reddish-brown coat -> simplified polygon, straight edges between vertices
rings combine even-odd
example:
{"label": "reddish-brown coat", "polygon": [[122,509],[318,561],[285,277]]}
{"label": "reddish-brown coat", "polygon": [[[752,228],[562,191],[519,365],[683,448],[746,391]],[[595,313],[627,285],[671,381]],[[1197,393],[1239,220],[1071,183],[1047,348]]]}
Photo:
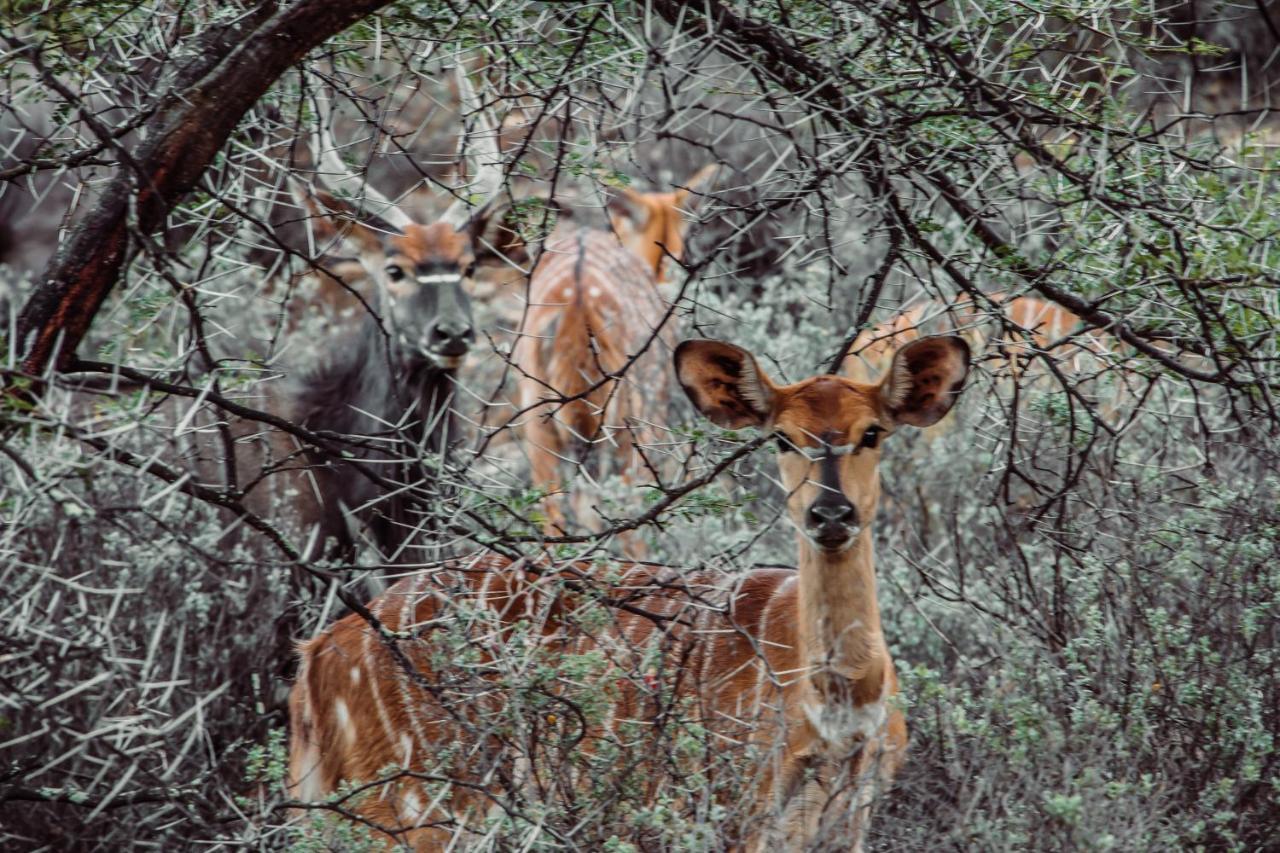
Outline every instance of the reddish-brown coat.
{"label": "reddish-brown coat", "polygon": [[426,225],[416,224],[407,225],[402,235],[391,236],[387,241],[389,245],[388,262],[392,261],[398,256],[405,258],[410,264],[423,265],[434,263],[466,269],[474,258],[469,234],[446,222],[435,222]]}
{"label": "reddish-brown coat", "polygon": [[[497,635],[532,611],[550,613],[538,629],[552,655],[564,651],[566,641],[580,654],[604,640],[620,690],[610,719],[648,719],[654,707],[643,667],[651,638],[664,627],[670,636],[665,666],[684,660],[685,672],[671,682],[682,695],[696,698],[694,719],[735,740],[772,738],[785,723],[768,709],[787,706],[799,686],[800,661],[792,622],[781,615],[795,612],[795,571],[763,568],[744,577],[635,563],[618,566],[622,579],[604,589],[611,599],[626,601],[631,611],[616,610],[613,626],[599,637],[588,637],[562,619],[582,603],[573,592],[546,581],[546,572],[490,556],[419,573],[400,581],[368,606],[388,632],[413,631],[415,640],[384,641],[359,615],[349,615],[300,647],[302,667],[291,698],[291,791],[302,799],[318,799],[331,793],[344,781],[391,780],[348,807],[368,821],[397,834],[399,841],[419,850],[440,850],[457,829],[418,825],[470,816],[477,826],[489,805],[485,792],[457,785],[435,813],[418,812],[436,792],[415,780],[396,778],[395,768],[423,774],[448,774],[461,783],[482,784],[488,766],[474,757],[480,717],[501,711],[492,695],[487,703],[469,695],[442,702],[446,692],[424,689],[424,685],[444,683],[432,661],[433,619],[482,602],[494,621],[477,623],[476,635]],[[559,567],[555,578],[592,586],[597,567],[586,563]],[[463,758],[441,768],[437,758],[443,747],[467,745]],[[417,673],[409,675],[387,647],[394,641]],[[582,740],[586,745],[610,734],[602,725]]]}
{"label": "reddish-brown coat", "polygon": [[[658,438],[650,423],[664,412],[670,399],[667,363],[674,344],[674,322],[648,268],[609,233],[589,229],[564,230],[547,242],[529,282],[529,307],[512,358],[520,373],[517,390],[518,405],[524,411],[522,433],[530,463],[533,483],[552,493],[559,491],[561,460],[589,441],[600,468],[630,477],[636,466],[634,443],[651,444]],[[564,515],[558,498],[551,498],[547,507],[549,533],[563,525]]]}
{"label": "reddish-brown coat", "polygon": [[[546,243],[529,281],[529,306],[512,357],[519,374],[517,400],[524,413],[522,431],[534,485],[552,494],[546,505],[546,532],[555,536],[564,528],[565,514],[558,496],[563,459],[579,457],[584,443],[590,441],[598,468],[632,479],[641,468],[635,446],[653,444],[670,398],[668,359],[674,344],[676,322],[657,285],[664,280],[667,257],[681,258],[691,194],[711,182],[717,168],[709,165],[690,178],[686,187],[667,193],[642,193],[626,188],[610,205],[611,232],[562,226]],[[577,522],[592,526],[586,510],[575,513]],[[633,553],[639,550],[639,542],[631,542]]]}
{"label": "reddish-brown coat", "polygon": [[[589,635],[573,624],[579,593],[547,582],[549,575],[574,587],[593,586],[598,567],[587,562],[544,568],[487,556],[405,578],[370,606],[389,632],[413,632],[420,636],[399,646],[417,674],[411,677],[362,618],[351,615],[302,647],[302,671],[292,699],[291,786],[299,798],[326,796],[342,780],[377,780],[389,764],[420,773],[445,772],[457,781],[433,812],[421,781],[395,778],[381,784],[354,810],[418,850],[438,850],[448,844],[458,828],[429,826],[434,821],[480,822],[489,807],[490,730],[471,722],[501,703],[502,686],[450,702],[431,662],[441,616],[483,608],[492,618],[477,623],[474,634],[508,641],[514,620],[530,617],[552,662],[566,650],[604,649],[620,680],[610,715],[579,741],[583,750],[607,735],[615,720],[653,721],[651,640],[663,640],[663,666],[674,670],[670,686],[725,750],[754,745],[763,759],[745,770],[754,783],[738,789],[748,809],[744,840],[755,849],[778,840],[796,849],[833,830],[858,849],[875,787],[889,784],[904,755],[908,735],[903,714],[891,701],[899,686],[881,628],[869,531],[879,493],[877,442],[856,444],[873,427],[889,431],[901,423],[932,424],[950,408],[968,369],[968,346],[956,337],[918,341],[897,354],[883,383],[868,386],[829,375],[786,386],[775,385],[744,350],[713,341],[688,341],[676,351],[677,375],[697,406],[721,426],[750,424],[777,431],[800,448],[858,447],[840,454],[838,486],[865,522],[843,548],[820,547],[803,532],[803,518],[819,487],[818,461],[796,451],[784,454],[780,468],[798,541],[799,570],[759,569],[739,576],[627,562],[616,566],[604,598],[615,602],[610,625]],[[464,759],[442,769],[432,760],[445,747],[461,749]],[[501,645],[481,646],[483,663],[501,653]]]}

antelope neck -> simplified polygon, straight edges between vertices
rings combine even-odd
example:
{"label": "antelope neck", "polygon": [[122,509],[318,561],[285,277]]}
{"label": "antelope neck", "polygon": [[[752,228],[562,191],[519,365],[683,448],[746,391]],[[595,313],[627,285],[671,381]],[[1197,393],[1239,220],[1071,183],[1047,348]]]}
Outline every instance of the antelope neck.
{"label": "antelope neck", "polygon": [[877,599],[870,528],[868,524],[847,550],[834,554],[820,551],[801,533],[798,585],[798,605],[801,664],[806,668],[806,676],[824,702],[860,705],[881,700],[886,675],[888,655],[883,636]]}

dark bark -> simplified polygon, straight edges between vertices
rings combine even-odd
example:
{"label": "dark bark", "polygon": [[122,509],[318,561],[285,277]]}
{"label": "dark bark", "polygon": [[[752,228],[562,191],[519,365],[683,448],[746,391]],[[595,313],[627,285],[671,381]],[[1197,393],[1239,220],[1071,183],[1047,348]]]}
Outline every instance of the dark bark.
{"label": "dark bark", "polygon": [[288,68],[303,59],[310,50],[386,4],[389,0],[301,0],[288,4],[267,3],[232,24],[201,37],[201,49],[194,59],[175,70],[154,114],[131,152],[113,143],[122,162],[118,173],[49,265],[38,288],[22,311],[18,326],[24,371],[40,376],[56,354],[58,368],[66,365],[122,272],[130,252],[131,228],[144,237],[161,227],[171,209],[188,194],[249,109]]}

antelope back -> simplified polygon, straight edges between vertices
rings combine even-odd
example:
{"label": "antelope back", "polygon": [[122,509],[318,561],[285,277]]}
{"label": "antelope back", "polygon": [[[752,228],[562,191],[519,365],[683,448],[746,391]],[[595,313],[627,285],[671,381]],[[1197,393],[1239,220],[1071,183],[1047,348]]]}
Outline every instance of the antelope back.
{"label": "antelope back", "polygon": [[[608,207],[615,233],[584,229],[560,228],[546,244],[529,282],[530,304],[512,358],[520,374],[516,397],[526,419],[522,428],[534,484],[553,493],[559,489],[561,461],[569,448],[600,444],[588,458],[599,469],[603,462],[629,480],[638,469],[635,444],[653,444],[671,398],[668,358],[675,341],[674,320],[657,287],[667,255],[681,258],[686,220],[682,208],[690,207],[692,194],[710,182],[716,170],[710,166],[691,178],[688,186],[667,194],[625,191]],[[554,497],[548,505],[548,531],[554,531],[564,519]]]}
{"label": "antelope back", "polygon": [[[746,777],[757,780],[770,774],[770,750],[786,723],[777,709],[784,705],[800,665],[794,642],[795,572],[787,569],[760,569],[745,575],[627,563],[613,567],[609,585],[592,579],[594,565],[573,563],[550,570],[489,556],[417,573],[396,583],[367,607],[391,635],[413,639],[389,639],[353,613],[300,646],[301,669],[290,699],[290,793],[300,801],[320,801],[344,783],[384,781],[347,807],[413,849],[436,850],[482,826],[495,798],[509,796],[493,779],[512,779],[516,765],[533,760],[565,766],[557,745],[573,737],[575,772],[587,772],[597,746],[616,742],[624,726],[650,716],[665,691],[687,699],[689,722],[714,728],[725,744],[763,742],[761,764]],[[521,730],[521,706],[505,704],[504,663],[518,681],[536,666],[552,666],[569,655],[580,660],[594,650],[604,651],[603,667],[585,687],[598,702],[603,687],[609,705],[581,730],[568,714],[537,714],[538,740],[524,741],[497,733]],[[574,591],[585,587],[627,606],[608,609],[608,623],[587,633],[576,620],[587,598]],[[668,754],[660,726],[626,734],[631,755]],[[465,668],[454,666],[438,651],[463,642],[473,655]],[[640,788],[655,785],[654,769],[638,763],[617,773],[633,773]],[[444,775],[459,783],[447,789],[430,781]],[[431,828],[441,820],[452,829]],[[464,672],[485,673],[468,680]]]}
{"label": "antelope back", "polygon": [[[583,229],[548,242],[530,280],[530,303],[523,332],[515,347],[514,360],[527,375],[519,384],[519,399],[522,409],[552,395],[580,398],[563,405],[554,417],[557,447],[569,447],[576,441],[593,439],[605,428],[625,442],[625,426],[664,409],[670,397],[665,372],[674,337],[671,323],[663,324],[668,312],[645,265],[607,233]],[[617,381],[606,378],[626,368],[625,376]]]}

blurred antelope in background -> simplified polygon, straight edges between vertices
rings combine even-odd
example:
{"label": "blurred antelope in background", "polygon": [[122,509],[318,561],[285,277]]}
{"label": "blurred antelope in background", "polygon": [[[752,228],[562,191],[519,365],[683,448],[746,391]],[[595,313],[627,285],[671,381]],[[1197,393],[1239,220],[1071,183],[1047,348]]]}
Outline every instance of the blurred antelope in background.
{"label": "blurred antelope in background", "polygon": [[[636,448],[654,445],[671,396],[667,357],[675,341],[675,321],[658,285],[665,282],[668,258],[681,259],[688,214],[696,194],[712,180],[717,168],[709,165],[690,178],[686,186],[673,192],[643,193],[627,189],[608,208],[615,233],[587,228],[560,226],[546,242],[529,279],[527,312],[511,357],[519,373],[516,402],[523,413],[522,436],[531,467],[533,484],[549,493],[546,530],[555,535],[567,523],[557,493],[562,487],[562,465],[589,462],[593,478],[614,471],[630,483],[642,461]],[[577,523],[587,524],[589,513],[580,507],[575,513]]]}
{"label": "blurred antelope in background", "polygon": [[[362,799],[343,802],[363,821],[416,850],[443,850],[483,827],[485,813],[503,792],[495,780],[512,778],[491,726],[501,719],[501,685],[477,695],[447,687],[434,638],[452,622],[449,608],[462,602],[473,623],[480,664],[496,662],[515,623],[532,621],[536,641],[552,656],[601,649],[610,667],[598,683],[620,685],[604,720],[574,740],[584,752],[617,738],[620,725],[640,725],[618,774],[635,764],[672,772],[670,755],[646,750],[644,737],[660,708],[680,707],[709,731],[717,752],[740,749],[738,775],[712,790],[741,804],[742,832],[727,828],[726,848],[742,842],[749,850],[861,849],[874,795],[888,786],[904,757],[907,734],[877,601],[871,530],[880,494],[878,467],[882,445],[900,426],[927,427],[946,415],[960,392],[968,370],[968,346],[958,337],[917,339],[897,352],[884,379],[873,386],[830,374],[779,387],[761,370],[752,354],[730,344],[703,340],[683,342],[675,352],[675,375],[699,411],[724,428],[757,427],[774,435],[790,521],[796,530],[798,569],[760,569],[741,575],[632,563],[611,567],[612,585],[596,592],[629,606],[611,610],[612,622],[589,637],[567,616],[580,604],[554,577],[586,582],[596,567],[587,563],[547,567],[483,555],[404,578],[368,606],[381,632],[353,613],[301,647],[301,671],[291,697],[290,792],[301,801],[321,800],[345,782],[371,783]],[[651,651],[658,648],[675,669],[665,684],[650,683]],[[648,788],[650,798],[661,794],[661,783],[641,775]],[[747,744],[758,748],[759,765],[746,758]],[[656,701],[664,688],[674,692],[669,706]],[[442,774],[456,781],[441,787]]]}
{"label": "blurred antelope in background", "polygon": [[709,164],[687,179],[684,186],[669,192],[640,192],[630,187],[623,187],[608,205],[610,223],[617,237],[652,270],[656,283],[668,283],[669,260],[682,260],[684,252],[684,239],[690,222],[689,215],[697,206],[699,195],[709,189],[719,171],[719,165]]}
{"label": "blurred antelope in background", "polygon": [[1116,342],[1098,329],[1082,333],[1083,321],[1073,313],[1049,301],[1034,297],[994,293],[986,295],[994,305],[993,309],[978,308],[970,297],[963,296],[951,302],[934,299],[923,300],[901,308],[888,319],[858,335],[845,358],[842,371],[850,377],[865,381],[884,372],[894,351],[904,344],[930,333],[953,332],[963,335],[976,352],[995,351],[1015,376],[1024,373],[1042,353],[1051,357],[1067,371],[1078,373],[1086,368],[1089,358],[1110,350]]}

